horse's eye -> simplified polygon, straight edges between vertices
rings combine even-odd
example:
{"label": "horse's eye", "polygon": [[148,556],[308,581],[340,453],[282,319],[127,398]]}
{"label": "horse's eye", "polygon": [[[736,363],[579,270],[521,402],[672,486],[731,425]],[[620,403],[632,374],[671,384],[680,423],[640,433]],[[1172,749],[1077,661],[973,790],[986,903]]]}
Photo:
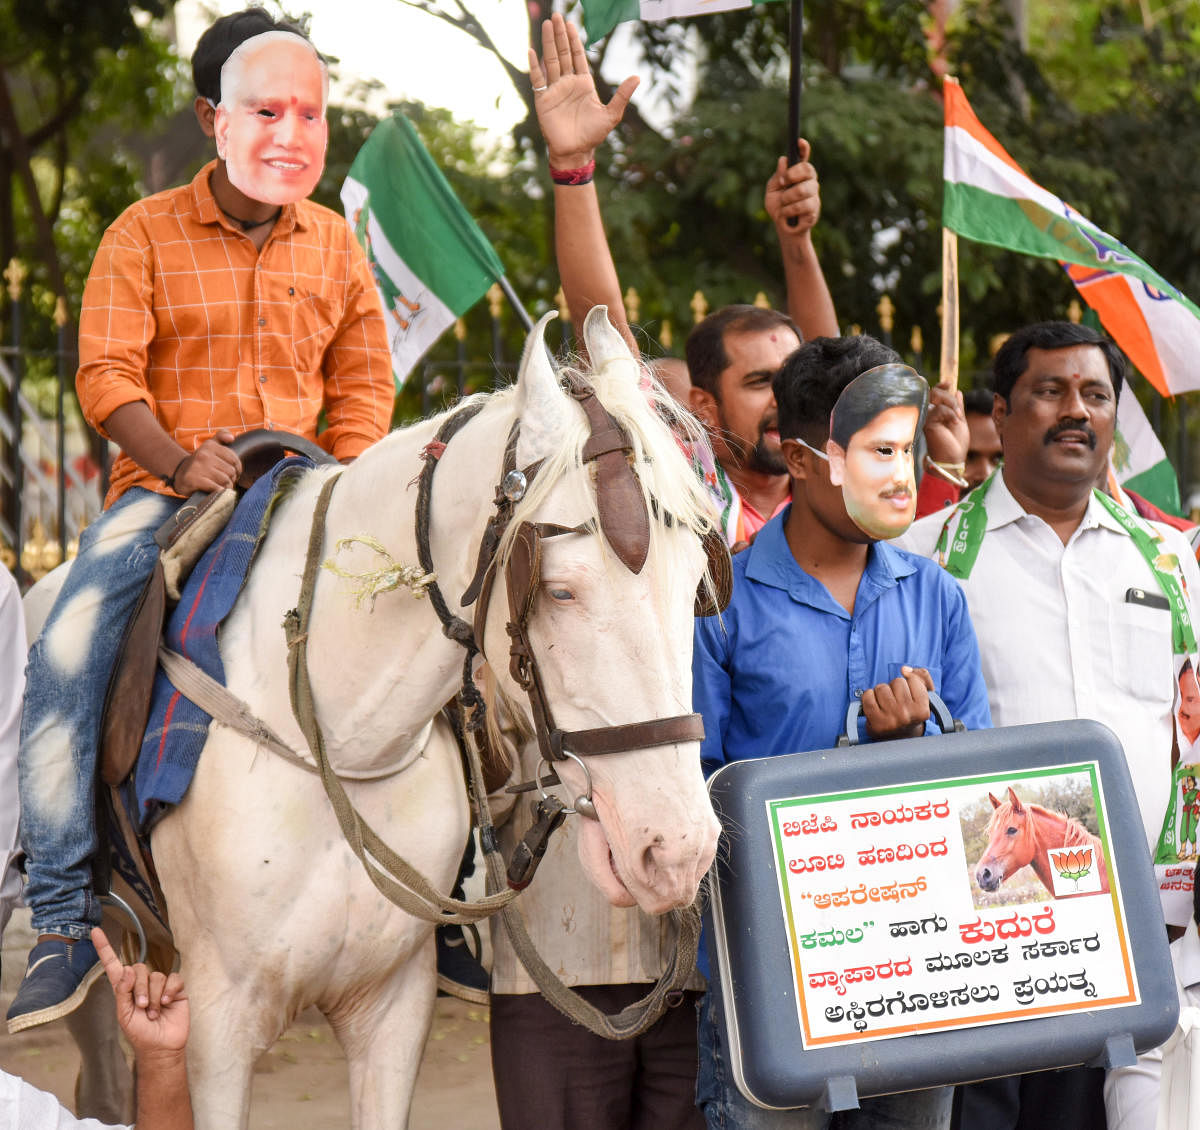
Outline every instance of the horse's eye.
{"label": "horse's eye", "polygon": [[1017,829],[1011,826],[1007,828],[1006,833],[1008,835],[1013,835],[1017,834]]}
{"label": "horse's eye", "polygon": [[547,590],[549,596],[553,599],[560,602],[569,602],[575,599],[574,593],[571,589],[564,587],[550,587]]}

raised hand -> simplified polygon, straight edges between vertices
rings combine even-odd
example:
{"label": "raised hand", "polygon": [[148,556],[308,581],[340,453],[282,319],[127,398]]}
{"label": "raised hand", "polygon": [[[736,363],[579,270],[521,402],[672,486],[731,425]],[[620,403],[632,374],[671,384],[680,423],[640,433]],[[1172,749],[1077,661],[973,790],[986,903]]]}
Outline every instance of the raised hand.
{"label": "raised hand", "polygon": [[556,12],[542,27],[543,58],[540,63],[534,50],[529,50],[529,69],[539,124],[547,145],[550,165],[553,169],[579,169],[593,159],[594,150],[620,121],[639,80],[635,77],[625,78],[606,106],[598,97],[578,29]]}
{"label": "raised hand", "polygon": [[964,463],[969,445],[970,434],[966,419],[962,393],[939,384],[931,389],[924,431],[929,458],[938,463],[960,465]]}
{"label": "raised hand", "polygon": [[101,928],[94,928],[91,936],[101,963],[114,990],[118,1023],[136,1052],[140,1054],[170,1053],[181,1052],[186,1044],[189,1028],[189,1007],[182,979],[178,973],[165,974],[149,971],[145,965],[124,966]]}
{"label": "raised hand", "polygon": [[[810,232],[820,216],[820,200],[819,183],[815,167],[808,160],[811,150],[808,142],[802,138],[798,140],[800,162],[790,167],[785,157],[779,157],[775,171],[767,183],[764,199],[766,211],[779,230],[781,239],[790,240]],[[787,221],[793,217],[797,221],[795,226],[789,226]]]}

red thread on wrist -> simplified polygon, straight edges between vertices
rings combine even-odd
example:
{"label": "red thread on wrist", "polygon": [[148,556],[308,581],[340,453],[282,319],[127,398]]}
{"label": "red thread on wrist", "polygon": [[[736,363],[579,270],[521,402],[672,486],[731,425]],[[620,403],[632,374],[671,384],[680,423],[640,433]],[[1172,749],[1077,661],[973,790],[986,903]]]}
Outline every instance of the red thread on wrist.
{"label": "red thread on wrist", "polygon": [[552,180],[556,185],[573,186],[586,184],[592,181],[595,170],[595,160],[591,159],[586,165],[578,168],[562,170],[551,168],[550,173]]}

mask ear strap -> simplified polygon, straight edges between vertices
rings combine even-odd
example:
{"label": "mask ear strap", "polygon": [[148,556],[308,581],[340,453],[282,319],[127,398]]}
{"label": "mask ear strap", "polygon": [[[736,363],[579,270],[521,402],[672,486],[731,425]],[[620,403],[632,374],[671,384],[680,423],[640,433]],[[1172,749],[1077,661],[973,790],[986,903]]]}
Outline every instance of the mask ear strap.
{"label": "mask ear strap", "polygon": [[799,437],[791,437],[796,442],[800,444],[814,454],[828,462],[829,458],[827,453],[816,448]]}

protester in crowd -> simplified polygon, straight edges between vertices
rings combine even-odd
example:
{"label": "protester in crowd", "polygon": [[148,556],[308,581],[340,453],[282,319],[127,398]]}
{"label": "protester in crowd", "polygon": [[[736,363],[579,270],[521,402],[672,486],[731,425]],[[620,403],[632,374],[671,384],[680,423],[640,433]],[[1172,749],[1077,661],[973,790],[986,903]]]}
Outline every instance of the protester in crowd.
{"label": "protester in crowd", "polygon": [[[788,300],[788,314],[741,304],[715,311],[693,327],[685,348],[692,390],[688,407],[706,426],[713,451],[697,453],[698,470],[711,490],[729,545],[741,546],[788,503],[788,479],[780,453],[771,381],[783,360],[803,339],[839,334],[835,310],[813,245],[812,232],[820,216],[819,182],[806,139],[797,139],[801,160],[791,167],[780,157],[765,186],[764,205],[779,238]],[[556,247],[563,288],[577,331],[592,305],[607,305],[610,318],[636,351],[636,343],[628,327],[619,279],[607,244],[594,183],[594,152],[620,120],[639,80],[626,78],[606,107],[596,96],[581,42],[573,25],[558,17],[543,34],[543,47],[554,64],[536,72],[537,108],[547,144],[555,187]],[[931,460],[949,470],[928,474],[922,484],[918,512],[928,512],[958,499],[957,474],[965,457],[967,432],[957,395],[937,388],[926,418],[926,441]],[[531,75],[539,64],[531,51]]]}
{"label": "protester in crowd", "polygon": [[[1114,344],[1088,327],[1053,321],[1020,329],[1005,342],[994,359],[994,420],[1003,447],[1003,462],[982,499],[918,522],[897,543],[943,564],[964,590],[978,637],[993,719],[1004,726],[1074,718],[1097,719],[1115,731],[1125,751],[1150,849],[1155,849],[1169,800],[1177,675],[1187,652],[1187,630],[1165,601],[1146,598],[1182,590],[1196,624],[1193,597],[1200,589],[1200,573],[1185,539],[1174,529],[1132,517],[1094,488],[1108,461],[1126,362]],[[968,1130],[1050,1126],[1088,1130],[1104,1125],[1103,1070],[1083,1068],[991,1081],[960,1089],[957,1124]],[[1110,1095],[1110,1110],[1121,1108],[1120,1093]]]}
{"label": "protester in crowd", "polygon": [[[91,942],[114,991],[118,1024],[134,1051],[137,1104],[136,1130],[192,1130],[193,1118],[187,1080],[185,1049],[189,1028],[189,1006],[183,982],[179,973],[164,974],[148,970],[145,965],[124,966],[100,928],[91,931]],[[54,1097],[31,1086],[19,1077],[0,1071],[0,1109],[5,1115],[3,1126],[9,1130],[103,1130],[104,1125],[92,1119],[75,1119]]]}
{"label": "protester in crowd", "polygon": [[[1119,1087],[1108,1087],[1114,1100],[1108,1103],[1107,1130],[1142,1130],[1162,1125],[1172,1130],[1190,1130],[1189,1114],[1171,1104],[1170,1099],[1187,1096],[1186,1111],[1195,1114],[1197,1099],[1194,1054],[1194,1025],[1200,1017],[1200,899],[1200,867],[1192,874],[1193,915],[1180,937],[1171,943],[1170,949],[1181,1012],[1174,1039],[1140,1057],[1136,1066],[1117,1069],[1109,1073],[1111,1080],[1120,1080]],[[1190,1028],[1193,1038],[1186,1038]]]}
{"label": "protester in crowd", "polygon": [[[837,334],[836,316],[812,243],[812,231],[821,209],[816,169],[806,160],[794,166],[774,169],[767,183],[766,202],[780,240],[791,316],[744,306],[710,315],[692,333],[702,332],[708,319],[717,318],[722,331],[705,347],[706,362],[697,373],[693,346],[687,345],[692,411],[709,426],[719,469],[709,484],[725,512],[727,535],[731,543],[747,539],[786,499],[787,479],[780,462],[769,379],[805,335]],[[607,106],[598,99],[577,29],[557,15],[544,29],[545,71],[530,52],[539,121],[546,139],[554,188],[557,257],[564,292],[577,333],[593,305],[606,305],[610,319],[636,352],[637,345],[629,329],[620,284],[605,235],[593,178],[595,151],[619,121],[639,80],[625,79]],[[718,398],[713,396],[713,380],[719,380]],[[808,142],[801,140],[801,151],[808,154]],[[733,335],[726,349],[725,330]]]}
{"label": "protester in crowd", "polygon": [[976,388],[963,393],[963,406],[969,437],[963,474],[968,489],[973,489],[987,479],[1000,463],[1002,452],[999,435],[992,418],[993,394],[988,390]]}
{"label": "protester in crowd", "polygon": [[[833,483],[827,453],[831,415],[840,394],[861,372],[900,360],[896,354],[871,337],[808,341],[785,362],[774,382],[784,457],[791,482],[791,504],[765,526],[748,550],[734,558],[733,600],[722,616],[696,620],[693,705],[705,720],[702,762],[707,773],[730,761],[833,747],[842,731],[851,696],[861,698],[867,740],[876,742],[922,734],[930,714],[928,690],[936,690],[956,717],[973,729],[991,724],[974,635],[962,593],[930,564],[864,532],[848,515],[841,487]],[[708,963],[709,990],[700,1013],[700,1076],[697,1097],[710,1127],[813,1128],[835,1125],[834,1116],[822,1110],[766,1111],[753,1106],[737,1091],[717,1023],[722,989],[716,967]],[[864,1100],[858,1116],[895,1128],[944,1126],[949,1118],[951,1089],[940,1089]],[[864,766],[887,751],[869,744],[863,747]]]}
{"label": "protester in crowd", "polygon": [[[684,1000],[639,1037],[619,1042],[605,1040],[566,1018],[540,996],[500,926],[494,924],[490,1022],[493,1068],[501,1126],[506,1130],[540,1130],[544,1127],[610,1127],[628,1130],[699,1130],[704,1125],[694,1104],[697,1050],[693,1005],[702,983],[697,975]],[[668,919],[650,917],[636,908],[613,908],[581,871],[574,829],[570,820],[552,839],[536,880],[524,896],[556,911],[526,916],[539,951],[558,976],[593,1004],[609,1013],[619,1011],[645,995],[667,965],[677,937]],[[586,164],[591,152],[581,140],[593,134],[601,141],[623,109],[633,84],[625,84],[608,108],[599,102],[574,28],[569,37],[559,15],[544,25],[544,66],[532,56],[531,73],[540,121],[548,142],[552,168],[570,168],[564,159]],[[517,800],[513,815],[500,830],[501,842],[511,847],[529,825],[536,793]],[[555,187],[556,202],[569,212],[577,202],[562,196],[589,195],[595,208],[591,182]],[[526,745],[518,755],[515,772],[526,780],[538,770],[538,749]],[[559,226],[559,256],[572,256],[571,239],[590,241],[592,233],[584,226],[568,232]],[[580,325],[586,309],[571,304]],[[611,268],[601,229],[600,250]],[[525,1068],[534,1061],[539,1066],[532,1074]]]}
{"label": "protester in crowd", "polygon": [[[342,216],[305,200],[324,160],[326,67],[309,41],[287,28],[251,36],[232,51],[222,68],[221,99],[213,122],[222,156],[205,166],[190,184],[149,197],[128,208],[104,235],[85,288],[80,321],[77,390],[88,423],[119,445],[104,513],[84,531],[77,557],[30,657],[20,753],[22,841],[28,860],[27,899],[39,937],[8,1018],[11,1033],[65,1015],[78,1005],[102,969],[88,932],[101,919],[89,868],[96,845],[93,790],[101,707],[120,638],[157,557],[153,534],[193,492],[232,487],[242,470],[229,445],[239,433],[268,426],[312,437],[341,461],[351,460],[384,434],[390,423],[394,390],[382,311],[362,253]],[[316,436],[322,412],[329,426]]]}
{"label": "protester in crowd", "polygon": [[[695,1009],[704,981],[696,971],[663,1017],[641,1036],[617,1041],[604,1039],[568,1019],[543,997],[516,952],[500,916],[491,919],[492,963],[490,1008],[491,1058],[502,1130],[591,1127],[619,1130],[702,1130],[704,1123],[694,1103],[697,1059]],[[577,822],[569,818],[551,838],[535,880],[521,895],[521,913],[535,950],[552,971],[593,1006],[612,1016],[645,997],[672,958],[677,936],[666,919],[649,915],[634,907],[614,907],[595,887],[580,862]],[[521,836],[536,822],[537,791],[513,796],[501,788],[491,797],[502,853],[509,859]],[[506,786],[532,779],[543,767],[537,741],[514,725],[504,731],[516,747],[510,754],[513,769]]]}

